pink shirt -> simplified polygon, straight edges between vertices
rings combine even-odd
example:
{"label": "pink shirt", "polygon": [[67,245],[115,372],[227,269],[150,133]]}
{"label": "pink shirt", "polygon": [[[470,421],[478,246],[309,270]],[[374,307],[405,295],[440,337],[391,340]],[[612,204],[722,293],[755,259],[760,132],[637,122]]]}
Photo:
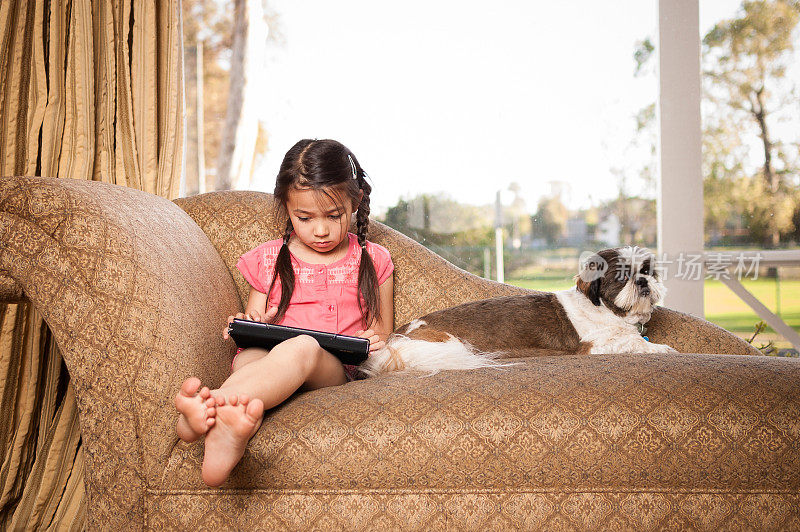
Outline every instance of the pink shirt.
{"label": "pink shirt", "polygon": [[[283,318],[278,324],[336,333],[352,335],[365,327],[358,305],[358,272],[362,250],[354,234],[348,232],[349,246],[346,256],[329,265],[307,263],[291,255],[295,278],[295,285],[290,304]],[[282,238],[264,243],[242,255],[236,265],[250,285],[259,292],[266,293],[272,280],[277,257],[282,245]],[[392,274],[394,267],[388,249],[368,241],[367,250],[374,263],[379,284],[383,284]],[[279,277],[268,298],[269,308],[279,305],[281,294],[281,285]]]}

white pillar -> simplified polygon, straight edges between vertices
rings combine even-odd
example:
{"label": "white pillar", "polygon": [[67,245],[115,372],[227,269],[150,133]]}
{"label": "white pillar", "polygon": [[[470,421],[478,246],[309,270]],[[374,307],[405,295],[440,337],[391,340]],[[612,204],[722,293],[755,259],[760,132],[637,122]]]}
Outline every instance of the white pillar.
{"label": "white pillar", "polygon": [[197,121],[196,125],[197,131],[197,142],[196,140],[197,151],[198,193],[202,194],[206,192],[206,176],[205,163],[204,140],[204,94],[203,90],[204,86],[204,41],[198,38],[196,53],[196,100],[195,104]]}
{"label": "white pillar", "polygon": [[659,253],[672,263],[665,264],[667,270],[666,283],[668,290],[665,306],[702,317],[704,313],[703,298],[703,273],[678,279],[678,260],[682,257],[687,260],[703,251],[703,187],[701,167],[701,116],[700,111],[701,89],[699,16],[698,0],[658,0],[659,36],[657,48],[659,55],[659,103],[657,110],[660,132],[660,173],[658,199],[658,241]]}
{"label": "white pillar", "polygon": [[503,218],[501,196],[501,192],[499,189],[496,194],[495,213],[495,234],[496,256],[496,273],[497,281],[504,284],[503,241]]}
{"label": "white pillar", "polygon": [[504,247],[503,242],[503,229],[499,227],[495,229],[496,257],[496,266],[497,274],[496,272],[497,282],[504,283],[504,262],[503,251]]}

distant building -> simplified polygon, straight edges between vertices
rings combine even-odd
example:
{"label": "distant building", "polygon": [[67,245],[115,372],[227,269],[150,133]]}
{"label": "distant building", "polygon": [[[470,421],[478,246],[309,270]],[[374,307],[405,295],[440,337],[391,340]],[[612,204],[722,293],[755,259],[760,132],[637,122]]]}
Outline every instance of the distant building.
{"label": "distant building", "polygon": [[585,245],[588,240],[588,232],[587,223],[582,213],[568,219],[566,225],[566,235],[564,239],[564,245],[571,247],[580,247]]}
{"label": "distant building", "polygon": [[621,245],[620,233],[622,228],[621,223],[617,215],[613,213],[610,213],[601,219],[598,224],[596,234],[597,241],[603,245],[609,247],[617,247]]}

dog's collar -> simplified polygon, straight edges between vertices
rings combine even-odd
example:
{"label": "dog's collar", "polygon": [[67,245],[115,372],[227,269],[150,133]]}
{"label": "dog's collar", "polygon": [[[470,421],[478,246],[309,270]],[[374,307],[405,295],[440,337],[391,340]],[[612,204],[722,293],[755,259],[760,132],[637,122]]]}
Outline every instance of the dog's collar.
{"label": "dog's collar", "polygon": [[649,342],[649,338],[650,337],[646,336],[647,328],[646,328],[644,323],[639,322],[638,324],[637,322],[637,327],[640,334],[645,340]]}

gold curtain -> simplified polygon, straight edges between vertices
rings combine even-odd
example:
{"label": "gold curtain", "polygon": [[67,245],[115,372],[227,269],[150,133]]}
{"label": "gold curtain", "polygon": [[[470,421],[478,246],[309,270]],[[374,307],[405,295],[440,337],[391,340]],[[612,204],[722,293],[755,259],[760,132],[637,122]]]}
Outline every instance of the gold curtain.
{"label": "gold curtain", "polygon": [[[173,199],[179,195],[183,158],[183,74],[180,0],[0,0],[0,176],[22,175],[88,179],[128,186]],[[0,518],[0,529],[82,529],[85,522],[83,453],[80,441],[77,405],[57,346],[40,314],[10,278],[0,271]]]}

